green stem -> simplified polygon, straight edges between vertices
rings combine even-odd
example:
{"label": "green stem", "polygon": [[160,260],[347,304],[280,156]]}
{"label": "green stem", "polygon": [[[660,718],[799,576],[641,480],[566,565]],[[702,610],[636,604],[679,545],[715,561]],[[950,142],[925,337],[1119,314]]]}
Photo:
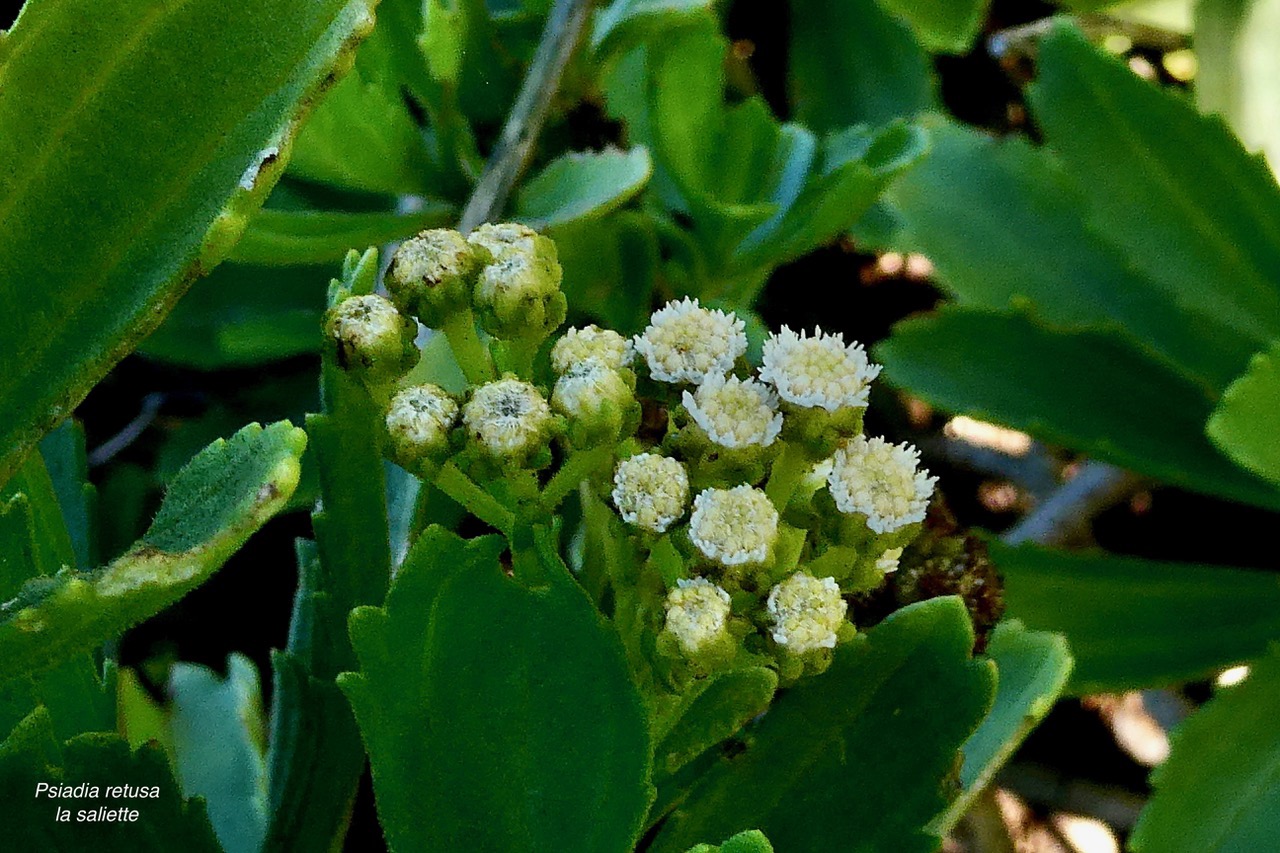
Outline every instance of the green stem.
{"label": "green stem", "polygon": [[808,454],[797,444],[786,444],[780,455],[774,460],[765,489],[767,495],[774,504],[779,513],[784,512],[792,496],[813,463]]}
{"label": "green stem", "polygon": [[442,326],[442,330],[446,336],[458,364],[470,384],[479,385],[492,381],[495,377],[493,362],[488,348],[481,340],[477,331],[474,315],[470,309],[464,309],[448,315]]}
{"label": "green stem", "polygon": [[572,451],[542,492],[541,500],[543,510],[548,514],[553,514],[560,504],[571,492],[576,491],[581,483],[612,460],[613,448],[608,446]]}
{"label": "green stem", "polygon": [[510,537],[515,523],[515,514],[467,476],[451,461],[442,466],[435,480],[435,486],[474,515]]}

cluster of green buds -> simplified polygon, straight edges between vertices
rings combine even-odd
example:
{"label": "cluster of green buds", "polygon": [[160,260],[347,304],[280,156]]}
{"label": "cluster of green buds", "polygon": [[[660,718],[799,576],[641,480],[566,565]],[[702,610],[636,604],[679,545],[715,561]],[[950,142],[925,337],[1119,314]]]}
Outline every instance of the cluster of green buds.
{"label": "cluster of green buds", "polygon": [[[628,563],[600,582],[583,583],[618,624],[633,659],[648,666],[663,689],[679,691],[690,679],[726,666],[766,663],[786,682],[827,668],[835,647],[856,635],[847,602],[882,585],[921,528],[936,479],[920,468],[916,449],[862,434],[869,387],[879,372],[862,347],[831,333],[782,330],[763,341],[761,364],[750,364],[745,324],[736,315],[685,298],[655,311],[641,334],[631,337],[591,325],[555,334],[567,313],[555,243],[522,225],[485,225],[468,236],[445,230],[427,231],[398,248],[384,280],[391,299],[369,294],[336,300],[326,321],[336,363],[361,379],[384,407],[388,456],[509,537],[515,563],[523,525],[552,526],[563,501],[576,496],[584,527],[604,513],[605,527],[571,539],[581,551],[604,537],[613,556],[579,554],[582,574],[600,563]],[[416,318],[444,335],[467,384],[450,392],[416,368]]]}

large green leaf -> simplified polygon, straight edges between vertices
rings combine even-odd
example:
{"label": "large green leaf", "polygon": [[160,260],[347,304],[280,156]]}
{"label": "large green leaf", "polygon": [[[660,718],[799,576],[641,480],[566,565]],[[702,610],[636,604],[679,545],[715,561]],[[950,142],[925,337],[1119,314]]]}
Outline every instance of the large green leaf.
{"label": "large green leaf", "polygon": [[877,0],[883,7],[909,24],[922,44],[930,50],[953,53],[963,53],[969,49],[982,26],[990,0],[935,0],[923,3],[909,0]]}
{"label": "large green leaf", "polygon": [[16,597],[0,608],[0,682],[59,664],[152,615],[205,581],[249,536],[286,503],[298,480],[306,435],[286,422],[264,428],[253,423],[227,441],[218,441],[195,457],[174,479],[152,525],[140,541],[124,555],[97,571],[83,574],[67,568],[50,577],[37,577],[25,584]]}
{"label": "large green leaf", "polygon": [[791,7],[789,91],[796,118],[817,131],[832,131],[860,123],[881,124],[897,118],[910,117],[935,105],[934,77],[930,60],[907,27],[873,0],[793,0]]}
{"label": "large green leaf", "polygon": [[629,151],[611,150],[600,152],[571,152],[554,160],[535,176],[525,182],[517,199],[516,210],[518,218],[540,229],[562,225],[590,217],[599,217],[624,204],[644,187],[652,173],[652,162],[646,149],[638,147]]}
{"label": "large green leaf", "polygon": [[596,853],[631,850],[649,804],[647,720],[617,638],[555,555],[542,554],[546,582],[530,589],[504,575],[498,557],[505,544],[495,536],[468,542],[438,528],[429,528],[417,541],[397,575],[384,608],[359,608],[352,614],[351,632],[362,670],[339,679],[355,710],[370,754],[379,813],[392,850],[573,851]]}
{"label": "large green leaf", "polygon": [[1007,613],[1034,629],[1058,632],[1066,636],[1075,664],[1068,690],[1076,694],[1162,686],[1202,677],[1260,655],[1280,633],[1280,579],[1271,573],[1216,566],[1161,562],[1097,554],[1075,554],[1029,546],[1012,548],[992,542],[992,557],[1004,576]]}
{"label": "large green leaf", "polygon": [[352,247],[383,244],[408,237],[425,228],[444,226],[457,218],[452,205],[428,199],[420,210],[404,214],[387,212],[292,211],[264,208],[251,220],[243,236],[232,252],[231,260],[246,264],[276,266],[340,262]]}
{"label": "large green leaf", "polygon": [[1187,489],[1280,509],[1280,491],[1231,464],[1204,436],[1204,426],[1212,407],[1206,392],[1161,361],[1145,354],[1109,329],[1060,330],[1022,314],[953,308],[898,324],[893,338],[876,348],[890,382],[910,390],[943,409],[1008,424],[1039,437]]}
{"label": "large green leaf", "polygon": [[830,671],[782,695],[748,735],[746,752],[717,762],[664,826],[652,849],[660,853],[683,851],[706,838],[719,838],[758,826],[780,850],[933,851],[940,842],[928,827],[948,805],[946,793],[960,748],[989,707],[996,686],[991,664],[970,659],[974,635],[968,614],[958,598],[935,599],[903,609],[858,640],[839,649]]}
{"label": "large green leaf", "polygon": [[1273,48],[1280,35],[1280,4],[1272,0],[1199,0],[1194,5],[1195,51],[1198,62],[1195,80],[1195,93],[1198,106],[1207,113],[1218,113],[1227,119],[1246,145],[1263,152],[1275,163],[1280,155],[1280,114],[1276,107],[1280,94],[1280,54]]}
{"label": "large green leaf", "polygon": [[1132,73],[1124,64],[1089,44],[1074,28],[1060,24],[1040,44],[1039,77],[1032,92],[1033,107],[1050,147],[1059,154],[1089,201],[1093,224],[1176,301],[1199,313],[1214,314],[1258,351],[1280,338],[1280,287],[1275,276],[1280,267],[1280,191],[1263,159],[1249,156],[1219,118],[1201,116],[1183,96],[1157,88]]}
{"label": "large green leaf", "polygon": [[1141,815],[1129,845],[1139,853],[1249,853],[1280,848],[1280,740],[1274,723],[1280,714],[1280,650],[1275,649],[1252,665],[1250,675],[1241,685],[1225,690],[1172,733],[1170,758],[1152,774],[1155,793]]}
{"label": "large green leaf", "polygon": [[1230,385],[1209,420],[1207,427],[1208,435],[1221,450],[1245,468],[1276,483],[1280,483],[1280,439],[1274,429],[1276,414],[1280,406],[1280,343],[1253,358],[1246,373]]}
{"label": "large green leaf", "polygon": [[281,172],[302,108],[343,65],[354,41],[371,27],[370,0],[263,0],[231,6],[217,0],[141,4],[127,0],[29,0],[0,50],[0,231],[0,341],[0,483],[11,475],[27,448],[71,411],[97,380],[159,322],[191,281],[223,259]]}

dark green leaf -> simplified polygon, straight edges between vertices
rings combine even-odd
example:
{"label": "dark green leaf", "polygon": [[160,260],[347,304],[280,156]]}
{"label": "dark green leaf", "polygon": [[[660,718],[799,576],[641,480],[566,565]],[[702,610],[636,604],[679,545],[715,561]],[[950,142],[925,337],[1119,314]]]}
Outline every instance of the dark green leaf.
{"label": "dark green leaf", "polygon": [[29,0],[5,40],[0,93],[0,259],[0,295],[6,307],[0,327],[0,483],[8,478],[34,441],[69,413],[99,378],[159,322],[190,282],[222,260],[281,172],[300,111],[371,23],[369,0],[268,0],[229,7],[218,0],[143,5],[125,0]]}
{"label": "dark green leaf", "polygon": [[654,773],[659,779],[672,775],[691,760],[733,735],[753,718],[766,709],[777,687],[777,674],[762,666],[722,672],[691,687],[678,706],[667,712],[658,732],[658,740],[654,752]]}
{"label": "dark green leaf", "polygon": [[1075,664],[1068,690],[1075,694],[1163,686],[1204,676],[1262,654],[1268,642],[1280,636],[1280,580],[1273,573],[1182,563],[1170,563],[1104,555],[1074,554],[1029,546],[1014,548],[992,543],[992,558],[1004,576],[1007,613],[1033,629],[1058,632],[1066,637]]}
{"label": "dark green leaf", "polygon": [[1274,431],[1275,417],[1280,408],[1280,344],[1252,358],[1246,373],[1229,386],[1207,424],[1208,435],[1219,448],[1243,467],[1276,483],[1280,483],[1280,444]]}
{"label": "dark green leaf", "polygon": [[940,842],[928,825],[944,811],[950,798],[943,794],[956,764],[958,751],[990,705],[995,689],[994,669],[987,663],[970,659],[974,633],[964,605],[957,598],[939,598],[903,609],[859,639],[839,649],[831,670],[784,694],[750,733],[745,753],[719,761],[666,823],[653,848],[656,852],[683,851],[704,838],[718,838],[758,826],[780,850],[825,850],[833,846],[852,851],[933,851]]}
{"label": "dark green leaf", "polygon": [[564,273],[563,288],[573,309],[590,312],[591,318],[619,331],[637,333],[643,329],[652,307],[652,295],[660,261],[658,241],[649,218],[641,214],[623,211],[603,219],[576,222],[550,231],[550,235],[555,239]]}
{"label": "dark green leaf", "polygon": [[517,217],[539,229],[563,225],[582,219],[599,217],[624,204],[644,187],[652,173],[652,164],[646,148],[638,147],[629,151],[611,150],[600,152],[571,152],[554,160],[535,176],[524,183],[516,202]]}
{"label": "dark green leaf", "polygon": [[250,222],[243,236],[231,254],[231,260],[244,264],[276,266],[340,262],[352,247],[383,244],[408,237],[426,228],[443,226],[452,221],[456,213],[452,205],[428,199],[421,210],[404,214],[385,212],[287,211],[267,208],[260,211]]}
{"label": "dark green leaf", "polygon": [[49,475],[73,550],[75,568],[87,569],[97,564],[97,539],[93,519],[97,510],[96,490],[89,484],[84,432],[79,422],[69,420],[45,436],[40,443],[40,452]]}
{"label": "dark green leaf", "polygon": [[1138,853],[1249,853],[1280,848],[1280,747],[1275,722],[1280,713],[1280,651],[1273,647],[1269,654],[1254,663],[1245,682],[1224,691],[1172,733],[1170,759],[1152,774],[1155,792],[1139,820],[1129,845]]}
{"label": "dark green leaf", "polygon": [[467,542],[436,527],[423,532],[397,575],[384,609],[360,608],[352,614],[351,631],[362,669],[339,680],[355,709],[370,754],[379,811],[390,847],[394,850],[622,851],[631,850],[649,804],[647,722],[639,695],[631,682],[620,642],[558,560],[545,562],[546,584],[528,589],[505,576],[497,559],[504,542],[493,537]]}
{"label": "dark green leaf", "polygon": [[697,845],[689,850],[688,853],[774,853],[774,849],[765,836],[757,830],[749,830],[733,836],[718,846],[706,843]]}

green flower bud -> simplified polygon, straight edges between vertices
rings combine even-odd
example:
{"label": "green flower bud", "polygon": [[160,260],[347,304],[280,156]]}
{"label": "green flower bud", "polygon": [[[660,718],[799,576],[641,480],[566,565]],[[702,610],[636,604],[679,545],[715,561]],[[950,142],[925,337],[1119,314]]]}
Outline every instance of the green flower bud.
{"label": "green flower bud", "polygon": [[551,352],[551,364],[556,373],[562,374],[589,360],[595,360],[616,371],[629,367],[633,361],[634,353],[630,341],[618,333],[592,324],[582,328],[570,328],[554,345]]}
{"label": "green flower bud", "polygon": [[729,637],[728,622],[731,610],[731,599],[726,591],[705,578],[696,578],[691,580],[679,579],[675,588],[668,592],[665,602],[666,619],[663,631],[675,638],[683,652],[689,656],[695,656],[720,643]]}
{"label": "green flower bud", "polygon": [[459,405],[442,389],[432,383],[404,388],[392,398],[385,420],[392,460],[407,470],[423,476],[449,452],[449,432],[458,419]]}
{"label": "green flower bud", "polygon": [[390,301],[376,294],[349,297],[329,309],[325,317],[326,339],[333,348],[334,356],[339,367],[358,376],[364,382],[374,385],[387,384],[399,378],[409,371],[418,360],[419,352],[414,344],[418,326],[412,319],[401,314]]}
{"label": "green flower bud", "polygon": [[455,312],[469,308],[476,278],[488,253],[479,252],[456,231],[445,229],[426,230],[401,244],[393,256],[385,280],[392,297],[402,309],[415,315],[426,325],[438,328]]}
{"label": "green flower bud", "polygon": [[548,445],[551,437],[554,418],[546,401],[535,386],[512,377],[507,377],[477,388],[463,409],[463,421],[471,438],[486,454],[496,460],[519,466],[524,465]]}
{"label": "green flower bud", "polygon": [[536,344],[542,341],[564,322],[567,311],[567,301],[561,290],[562,270],[555,256],[554,244],[545,237],[537,236],[550,248],[517,246],[508,247],[481,271],[474,295],[474,303],[479,312],[482,327],[496,338]]}
{"label": "green flower bud", "polygon": [[568,418],[570,440],[577,446],[583,447],[616,442],[626,433],[633,431],[638,424],[640,416],[640,406],[634,395],[634,374],[628,375],[605,366],[601,362],[591,359],[572,368],[559,379],[554,387],[551,402],[553,409]]}

